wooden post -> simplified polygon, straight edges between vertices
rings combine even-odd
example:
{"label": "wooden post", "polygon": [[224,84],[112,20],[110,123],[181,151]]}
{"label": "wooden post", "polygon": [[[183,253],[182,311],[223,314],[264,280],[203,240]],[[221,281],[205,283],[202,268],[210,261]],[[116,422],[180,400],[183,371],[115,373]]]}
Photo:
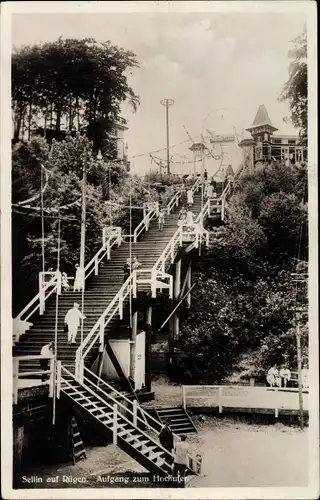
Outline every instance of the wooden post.
{"label": "wooden post", "polygon": [[147,310],[146,317],[146,326],[145,349],[145,386],[148,391],[151,391],[151,347],[152,325],[152,306],[149,306]]}
{"label": "wooden post", "polygon": [[19,484],[21,480],[21,458],[23,450],[24,434],[24,425],[20,426],[13,425],[13,475],[14,485],[17,487],[21,487]]}
{"label": "wooden post", "polygon": [[117,430],[118,424],[117,426],[118,412],[118,408],[116,402],[113,406],[113,444],[116,445],[117,445]]}
{"label": "wooden post", "polygon": [[101,377],[103,367],[104,355],[104,350],[102,350],[99,354],[98,370],[97,374],[100,379]]}
{"label": "wooden post", "polygon": [[[181,259],[176,263],[175,267],[175,271],[174,290],[174,296],[175,302],[178,300],[180,292],[181,286]],[[173,341],[175,340],[175,336],[179,334],[179,313],[175,312],[173,316]]]}
{"label": "wooden post", "polygon": [[137,400],[135,400],[137,399],[133,400],[133,424],[136,428],[137,426]]}
{"label": "wooden post", "polygon": [[132,318],[131,338],[130,349],[130,375],[133,380],[134,380],[135,374],[135,363],[136,343],[137,330],[138,318],[138,311],[137,311],[133,313]]}
{"label": "wooden post", "polygon": [[191,259],[188,266],[187,275],[187,289],[189,292],[187,296],[187,307],[190,308],[191,306],[191,295],[190,291],[191,287],[191,276],[192,278],[191,271],[191,265],[192,267]]}
{"label": "wooden post", "polygon": [[185,411],[186,409],[186,400],[185,387],[183,384],[182,389],[182,404]]}
{"label": "wooden post", "polygon": [[302,368],[301,364],[301,341],[300,332],[299,313],[297,313],[296,316],[296,332],[297,354],[297,358],[298,378],[299,400],[299,405],[300,423],[300,427],[303,431],[304,427],[304,417],[303,404],[302,381],[302,376],[301,372]]}
{"label": "wooden post", "polygon": [[54,359],[52,356],[49,361],[50,372],[49,385],[49,397],[53,397],[54,393],[55,376],[55,372],[56,368]]}
{"label": "wooden post", "polygon": [[56,379],[56,385],[57,389],[56,390],[56,396],[59,400],[60,396],[61,382],[61,361],[57,361]]}

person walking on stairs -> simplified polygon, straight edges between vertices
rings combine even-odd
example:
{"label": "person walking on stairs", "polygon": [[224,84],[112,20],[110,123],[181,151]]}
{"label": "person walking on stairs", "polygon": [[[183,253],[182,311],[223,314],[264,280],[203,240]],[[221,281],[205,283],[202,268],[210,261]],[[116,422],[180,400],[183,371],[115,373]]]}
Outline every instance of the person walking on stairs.
{"label": "person walking on stairs", "polygon": [[190,208],[193,205],[194,201],[193,197],[193,193],[192,189],[189,189],[187,192],[187,203]]}
{"label": "person walking on stairs", "polygon": [[188,461],[189,444],[186,441],[186,435],[180,435],[181,440],[176,442],[174,449],[174,475],[177,476],[185,477]]}
{"label": "person walking on stairs", "polygon": [[[41,370],[48,370],[49,363],[50,359],[48,359],[53,357],[53,341],[52,341],[47,344],[43,346],[40,353],[44,358],[40,360],[40,364]],[[48,375],[44,373],[41,376],[41,381],[44,382],[48,379]]]}
{"label": "person walking on stairs", "polygon": [[165,219],[165,209],[163,208],[162,207],[159,213],[158,221],[159,231],[163,231]]}
{"label": "person walking on stairs", "polygon": [[[167,419],[164,424],[159,434],[159,439],[160,443],[169,453],[173,453],[174,445],[174,440],[173,433],[170,427],[171,422],[170,419]],[[173,463],[172,457],[168,458],[167,462],[171,464]]]}
{"label": "person walking on stairs", "polygon": [[127,258],[126,262],[123,267],[123,271],[124,275],[123,280],[123,284],[127,280],[131,273],[131,263],[130,258]]}
{"label": "person walking on stairs", "polygon": [[84,280],[85,282],[84,275],[84,270],[81,268],[80,268],[79,264],[76,264],[75,268],[76,268],[75,278],[74,282],[74,286],[73,291],[80,291],[83,289],[84,285]]}
{"label": "person walking on stairs", "polygon": [[68,311],[65,317],[65,323],[68,327],[68,344],[74,344],[77,334],[78,328],[80,324],[80,319],[86,319],[86,318],[79,309],[79,305],[78,303],[74,303],[72,308]]}

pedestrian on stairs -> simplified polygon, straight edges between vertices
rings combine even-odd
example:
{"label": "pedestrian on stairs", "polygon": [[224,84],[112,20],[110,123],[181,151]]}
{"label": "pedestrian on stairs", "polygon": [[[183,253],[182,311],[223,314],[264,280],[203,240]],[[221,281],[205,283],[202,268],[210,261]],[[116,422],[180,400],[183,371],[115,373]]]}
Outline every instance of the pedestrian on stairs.
{"label": "pedestrian on stairs", "polygon": [[165,210],[166,209],[162,208],[159,213],[158,221],[159,231],[163,231],[165,219]]}
{"label": "pedestrian on stairs", "polygon": [[[48,370],[48,367],[50,359],[51,358],[53,357],[53,341],[52,341],[42,347],[40,355],[44,357],[43,359],[40,359],[40,364],[41,370]],[[41,376],[41,381],[44,382],[48,379],[48,375],[44,372]]]}
{"label": "pedestrian on stairs", "polygon": [[[170,427],[171,421],[170,419],[167,419],[161,429],[159,435],[159,439],[160,443],[169,453],[173,453],[174,445],[174,440],[173,433]],[[172,464],[173,462],[173,457],[168,457],[167,463]]]}
{"label": "pedestrian on stairs", "polygon": [[141,267],[141,263],[138,261],[136,257],[133,258],[132,269],[134,270],[139,269],[137,268]]}
{"label": "pedestrian on stairs", "polygon": [[131,262],[130,258],[127,258],[126,262],[123,267],[123,271],[124,273],[123,284],[127,280],[131,273]]}
{"label": "pedestrian on stairs", "polygon": [[84,285],[84,271],[81,267],[80,269],[79,263],[75,265],[76,271],[75,275],[74,286],[73,291],[80,291],[83,289]]}
{"label": "pedestrian on stairs", "polygon": [[180,435],[181,440],[176,442],[174,449],[174,476],[178,476],[185,477],[188,461],[189,445],[186,441],[186,435]]}
{"label": "pedestrian on stairs", "polygon": [[190,208],[193,205],[194,201],[193,197],[193,193],[192,189],[189,189],[187,192],[187,203]]}
{"label": "pedestrian on stairs", "polygon": [[86,319],[86,318],[79,309],[79,305],[78,303],[74,303],[72,308],[66,314],[64,322],[68,327],[68,344],[75,344],[75,341],[80,323],[80,319]]}

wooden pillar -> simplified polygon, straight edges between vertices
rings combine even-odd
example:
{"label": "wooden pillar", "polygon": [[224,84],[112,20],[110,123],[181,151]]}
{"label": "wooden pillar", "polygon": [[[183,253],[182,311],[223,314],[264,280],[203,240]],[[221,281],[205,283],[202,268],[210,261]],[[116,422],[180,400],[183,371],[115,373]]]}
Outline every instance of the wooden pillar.
{"label": "wooden pillar", "polygon": [[146,314],[146,327],[145,350],[145,386],[148,391],[151,391],[151,384],[152,380],[151,373],[151,348],[152,326],[152,306],[148,306]]}
{"label": "wooden pillar", "polygon": [[187,307],[190,308],[191,306],[191,295],[190,291],[191,287],[191,268],[192,264],[191,260],[190,260],[187,271],[187,289],[189,293],[188,292],[187,299]]}
{"label": "wooden pillar", "polygon": [[13,428],[13,480],[15,486],[19,486],[21,479],[21,460],[23,448],[24,438],[24,425],[20,426],[14,425]]}
{"label": "wooden pillar", "polygon": [[[174,361],[174,348],[175,338],[179,331],[179,314],[178,310],[172,315],[172,331],[169,337],[169,361],[172,365]],[[181,259],[175,264],[174,285],[174,295],[173,306],[174,308],[179,297],[181,286]]]}
{"label": "wooden pillar", "polygon": [[138,311],[137,311],[133,313],[132,318],[131,336],[130,351],[130,375],[133,380],[134,380],[135,370],[135,362],[136,342],[137,331],[138,319]]}

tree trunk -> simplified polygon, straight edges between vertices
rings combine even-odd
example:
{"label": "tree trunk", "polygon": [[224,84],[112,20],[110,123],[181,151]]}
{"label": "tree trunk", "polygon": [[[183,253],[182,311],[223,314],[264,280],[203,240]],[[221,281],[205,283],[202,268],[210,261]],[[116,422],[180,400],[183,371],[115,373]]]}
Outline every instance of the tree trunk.
{"label": "tree trunk", "polygon": [[29,104],[29,108],[28,123],[28,141],[30,141],[31,133],[31,128],[32,112],[32,102],[30,98]]}
{"label": "tree trunk", "polygon": [[57,132],[60,132],[61,124],[61,118],[62,114],[61,105],[62,104],[58,103],[56,109],[56,124],[55,128]]}

